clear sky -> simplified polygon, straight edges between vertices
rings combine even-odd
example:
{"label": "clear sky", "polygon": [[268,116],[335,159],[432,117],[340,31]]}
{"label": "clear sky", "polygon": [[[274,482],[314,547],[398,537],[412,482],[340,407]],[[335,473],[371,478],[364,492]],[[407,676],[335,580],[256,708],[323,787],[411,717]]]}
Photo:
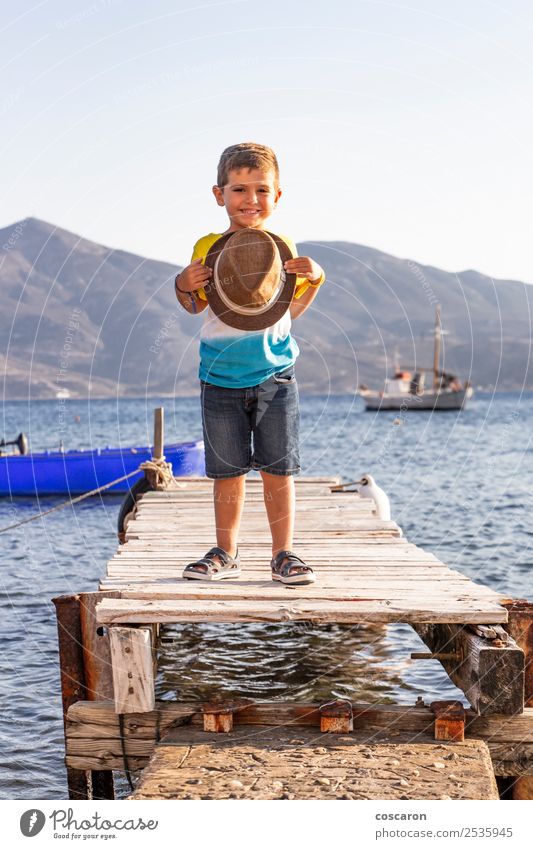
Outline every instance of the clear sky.
{"label": "clear sky", "polygon": [[201,234],[226,229],[225,211],[217,207],[211,191],[221,150],[229,144],[250,140],[272,145],[279,156],[283,194],[271,228],[298,240],[349,240],[450,270],[474,268],[496,277],[511,277],[533,282],[533,254],[531,250],[533,82],[532,74],[533,4],[528,0],[390,0],[295,0],[205,0],[97,0],[3,1],[0,29],[2,177],[0,227],[31,214],[105,244],[180,264],[188,261],[193,243]]}

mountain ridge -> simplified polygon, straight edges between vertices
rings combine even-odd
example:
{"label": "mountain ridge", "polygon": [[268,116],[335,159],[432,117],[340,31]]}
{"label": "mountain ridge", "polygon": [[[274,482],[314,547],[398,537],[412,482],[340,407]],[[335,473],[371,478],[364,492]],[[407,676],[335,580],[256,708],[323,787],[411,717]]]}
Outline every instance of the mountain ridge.
{"label": "mountain ridge", "polygon": [[[151,394],[195,394],[198,390],[198,335],[202,319],[186,314],[176,302],[172,282],[180,266],[101,244],[31,216],[0,229],[0,333],[4,342],[4,398],[53,397],[59,388],[68,388],[74,397]],[[361,381],[379,388],[392,365],[397,347],[402,361],[417,366],[431,363],[435,303],[441,303],[445,331],[442,367],[476,383],[506,391],[533,387],[531,367],[531,285],[520,281],[491,278],[473,269],[453,273],[346,240],[325,241],[312,240],[298,243],[299,254],[310,254],[325,268],[328,280],[309,311],[292,325],[302,353],[297,365],[300,388],[307,392],[352,392]]]}

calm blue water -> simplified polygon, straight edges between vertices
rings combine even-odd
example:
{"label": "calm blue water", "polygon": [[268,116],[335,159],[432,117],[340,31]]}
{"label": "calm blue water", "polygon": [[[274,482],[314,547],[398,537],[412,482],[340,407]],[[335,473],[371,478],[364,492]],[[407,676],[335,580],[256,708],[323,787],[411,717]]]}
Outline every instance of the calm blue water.
{"label": "calm blue water", "polygon": [[[531,437],[533,395],[477,396],[463,413],[365,414],[360,401],[348,396],[302,397],[302,462],[305,475],[340,474],[350,481],[369,471],[390,495],[394,517],[410,540],[424,547],[458,570],[513,597],[531,597],[533,527],[531,523],[533,455]],[[0,793],[1,798],[66,798],[55,618],[51,597],[66,593],[93,590],[116,546],[116,520],[121,498],[97,498],[2,535],[1,675],[3,697],[0,727],[2,762]],[[347,695],[354,701],[388,701],[412,705],[419,694],[426,700],[460,695],[447,680],[437,662],[412,662],[408,655],[422,646],[408,625],[371,629],[294,626],[187,626],[173,629],[179,640],[161,660],[158,688],[160,698],[199,698],[215,692],[239,692],[260,699],[326,699],[333,693]],[[11,440],[22,430],[30,435],[33,450],[57,448],[61,439],[66,448],[151,443],[153,407],[164,403],[168,441],[202,438],[198,399],[183,399],[7,403],[3,413],[3,437]],[[0,501],[0,526],[10,524],[60,501],[55,499]]]}

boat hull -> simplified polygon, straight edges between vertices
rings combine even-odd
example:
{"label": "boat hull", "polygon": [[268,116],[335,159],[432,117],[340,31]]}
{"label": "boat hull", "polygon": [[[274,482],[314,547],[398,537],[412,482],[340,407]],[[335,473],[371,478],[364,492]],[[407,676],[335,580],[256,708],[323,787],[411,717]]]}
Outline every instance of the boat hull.
{"label": "boat hull", "polygon": [[[127,448],[111,448],[80,451],[34,453],[25,455],[8,455],[0,457],[0,496],[77,495],[102,486],[137,469],[141,463],[152,458],[152,449],[148,446]],[[171,463],[174,476],[205,476],[204,445],[202,441],[166,445],[164,451],[166,460]],[[111,493],[125,493],[144,473],[139,473],[105,491]]]}
{"label": "boat hull", "polygon": [[453,392],[426,392],[422,395],[405,394],[401,395],[389,395],[368,392],[362,396],[367,410],[378,411],[386,411],[421,410],[425,411],[459,410],[465,406],[467,400],[472,397],[473,391],[470,387],[466,389]]}

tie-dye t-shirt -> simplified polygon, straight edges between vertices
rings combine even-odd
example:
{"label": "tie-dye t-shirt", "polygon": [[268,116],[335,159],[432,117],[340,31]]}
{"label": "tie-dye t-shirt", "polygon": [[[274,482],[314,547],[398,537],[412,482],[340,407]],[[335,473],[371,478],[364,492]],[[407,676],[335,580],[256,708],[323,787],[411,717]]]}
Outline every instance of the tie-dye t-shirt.
{"label": "tie-dye t-shirt", "polygon": [[[274,325],[263,330],[248,331],[231,327],[220,320],[209,306],[203,313],[203,324],[200,336],[200,363],[199,376],[201,380],[219,386],[230,388],[243,388],[257,385],[267,380],[274,374],[294,364],[299,352],[298,346],[291,334],[291,319],[289,309]],[[196,241],[191,260],[201,259],[203,263],[210,248],[221,235],[212,233]],[[300,297],[310,284],[307,280],[299,279],[295,297]],[[286,237],[281,236],[296,258],[297,252],[294,243]],[[201,298],[206,299],[204,291],[200,289],[198,293]]]}

